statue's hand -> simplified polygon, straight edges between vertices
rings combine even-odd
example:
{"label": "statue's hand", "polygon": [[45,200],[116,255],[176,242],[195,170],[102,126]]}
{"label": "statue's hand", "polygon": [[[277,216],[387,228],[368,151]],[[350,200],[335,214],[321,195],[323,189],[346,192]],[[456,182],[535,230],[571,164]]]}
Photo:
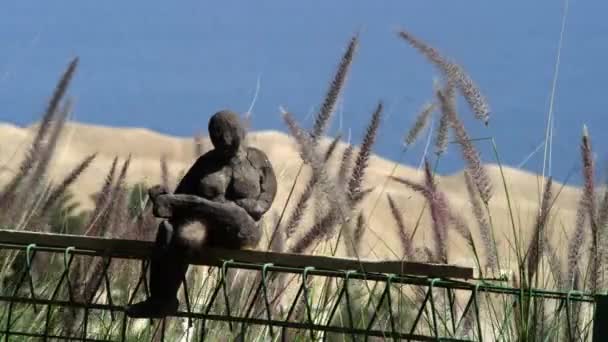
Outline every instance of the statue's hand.
{"label": "statue's hand", "polygon": [[162,218],[171,218],[173,215],[173,209],[169,200],[170,195],[164,194],[160,194],[153,199],[153,213],[155,217]]}
{"label": "statue's hand", "polygon": [[164,186],[160,185],[156,185],[148,189],[148,194],[152,201],[154,202],[159,195],[168,194],[168,191]]}
{"label": "statue's hand", "polygon": [[172,211],[170,206],[168,202],[164,200],[162,195],[168,194],[167,189],[160,185],[152,186],[148,191],[148,193],[153,205],[153,212],[154,216],[161,218],[170,218],[172,215]]}

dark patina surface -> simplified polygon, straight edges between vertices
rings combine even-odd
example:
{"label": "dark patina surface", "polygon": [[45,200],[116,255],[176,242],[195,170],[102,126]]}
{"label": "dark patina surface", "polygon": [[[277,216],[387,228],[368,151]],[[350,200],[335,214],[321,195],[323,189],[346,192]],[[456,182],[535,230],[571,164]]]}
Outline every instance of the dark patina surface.
{"label": "dark patina surface", "polygon": [[[271,206],[277,192],[277,182],[272,166],[265,153],[258,149],[244,145],[245,132],[236,113],[228,111],[220,111],[212,116],[209,123],[209,136],[215,148],[199,157],[180,182],[172,195],[160,186],[155,186],[149,190],[155,216],[166,219],[159,225],[156,241],[156,249],[151,261],[150,276],[150,287],[151,295],[148,300],[128,307],[127,314],[132,317],[163,317],[176,311],[178,304],[176,295],[188,267],[185,259],[189,250],[207,247],[218,247],[235,249],[252,248],[258,244],[262,233],[258,223]],[[193,241],[185,228],[193,223],[199,223],[196,229],[205,230],[199,234],[202,238]]]}

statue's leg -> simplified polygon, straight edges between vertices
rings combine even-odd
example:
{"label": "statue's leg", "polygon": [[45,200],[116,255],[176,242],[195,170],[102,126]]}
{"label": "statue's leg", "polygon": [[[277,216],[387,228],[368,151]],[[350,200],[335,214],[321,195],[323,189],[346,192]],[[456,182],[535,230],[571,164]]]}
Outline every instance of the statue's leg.
{"label": "statue's leg", "polygon": [[214,219],[217,224],[212,227],[214,237],[215,236],[229,236],[236,239],[235,243],[228,247],[235,248],[256,247],[261,237],[261,231],[257,223],[249,215],[244,214],[242,208],[235,206],[223,206],[219,212],[218,210],[219,215],[214,215]]}
{"label": "statue's leg", "polygon": [[185,260],[185,255],[176,244],[178,234],[176,230],[180,228],[177,222],[175,227],[169,222],[165,220],[159,226],[159,230],[156,243],[156,250],[151,259],[150,272],[150,288],[151,296],[156,299],[168,301],[176,299],[177,293],[189,265]]}
{"label": "statue's leg", "polygon": [[188,213],[189,215],[198,216],[213,221],[213,224],[209,226],[211,236],[209,237],[211,245],[232,248],[254,247],[258,243],[261,237],[261,233],[255,220],[241,207],[231,202],[216,202],[205,199],[198,196],[183,194],[166,194],[156,197],[156,203],[157,211],[161,214],[167,214],[175,212]]}
{"label": "statue's leg", "polygon": [[177,292],[188,266],[181,254],[174,244],[176,234],[175,229],[180,227],[174,227],[169,221],[163,221],[159,226],[156,238],[154,251],[151,258],[150,271],[150,287],[151,297],[144,301],[130,306],[126,309],[127,316],[139,318],[158,318],[175,313],[178,307]]}
{"label": "statue's leg", "polygon": [[246,249],[255,248],[261,239],[262,233],[261,229],[254,223],[245,222],[241,225],[229,225],[218,222],[213,222],[215,223],[209,226],[208,235],[208,246],[232,249]]}
{"label": "statue's leg", "polygon": [[244,231],[249,231],[253,229],[257,229],[257,224],[249,214],[241,207],[231,202],[225,202],[223,203],[211,201],[198,196],[183,194],[166,194],[157,197],[157,207],[160,208],[159,211],[176,212],[174,211],[186,212],[198,216],[207,218],[217,223],[228,226],[241,227]]}
{"label": "statue's leg", "polygon": [[260,228],[256,222],[250,219],[238,226],[238,239],[240,244],[238,248],[256,248],[262,236],[262,232]]}

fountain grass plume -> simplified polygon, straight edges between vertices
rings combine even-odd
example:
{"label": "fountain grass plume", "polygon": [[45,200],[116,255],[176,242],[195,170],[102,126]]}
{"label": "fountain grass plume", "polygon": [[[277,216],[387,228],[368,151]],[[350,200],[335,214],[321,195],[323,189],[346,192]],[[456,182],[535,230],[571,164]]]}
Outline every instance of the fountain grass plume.
{"label": "fountain grass plume", "polygon": [[[435,136],[435,154],[439,156],[445,153],[447,149],[449,140],[449,130],[450,124],[449,117],[446,111],[442,110],[441,109],[440,114],[439,124]],[[443,90],[439,88],[439,84],[435,83],[435,92],[437,99],[442,93],[452,108],[456,111],[456,101],[454,92],[454,88],[452,84],[448,82]]]}
{"label": "fountain grass plume", "polygon": [[[331,117],[333,114],[340,94],[346,81],[347,75],[352,64],[353,58],[357,49],[359,40],[359,35],[355,34],[351,39],[335,73],[320,109],[315,118],[312,130],[308,134],[310,138],[311,148],[314,152],[320,139],[324,133],[330,122]],[[292,192],[289,193],[285,206],[278,222],[274,230],[278,229],[287,205],[292,197]],[[298,179],[302,166],[301,164],[298,173],[293,182],[292,191]],[[270,242],[275,238],[271,237]],[[270,235],[274,236],[274,232]]]}
{"label": "fountain grass plume", "polygon": [[578,268],[579,260],[584,242],[586,238],[586,223],[590,222],[592,232],[592,242],[590,258],[594,258],[594,255],[597,250],[596,229],[593,221],[595,220],[594,199],[593,158],[592,160],[590,142],[587,129],[584,127],[580,146],[583,169],[583,177],[584,179],[583,192],[579,201],[576,217],[574,232],[570,238],[570,242],[568,248],[568,265],[567,269],[568,273],[567,282],[573,282]]}
{"label": "fountain grass plume", "polygon": [[599,260],[602,268],[602,272],[606,275],[606,269],[608,266],[608,186],[604,189],[604,194],[598,208],[598,215],[597,224],[599,235],[598,243],[599,245]]}
{"label": "fountain grass plume", "polygon": [[591,142],[587,126],[583,125],[583,132],[581,144],[581,153],[583,169],[584,185],[584,191],[588,213],[592,224],[591,227],[595,235],[597,232],[597,228],[595,220],[596,216],[595,186],[594,163],[592,153]]}
{"label": "fountain grass plume", "polygon": [[96,195],[94,200],[95,204],[93,211],[89,216],[89,220],[86,226],[84,235],[95,236],[99,236],[101,227],[97,222],[107,209],[111,202],[113,188],[112,186],[114,182],[116,169],[118,160],[118,157],[115,157],[112,163],[109,171],[105,178],[100,192]]}
{"label": "fountain grass plume", "polygon": [[41,212],[46,214],[50,208],[55,205],[56,201],[64,195],[67,190],[90,165],[95,158],[96,158],[97,154],[96,153],[90,155],[86,157],[75,167],[67,175],[58,185],[54,187],[49,196],[42,207]]}
{"label": "fountain grass plume", "polygon": [[387,193],[387,197],[394,223],[396,223],[397,231],[402,248],[404,257],[408,260],[414,260],[415,256],[415,251],[413,243],[411,239],[410,233],[406,226],[397,204],[391,195]]}
{"label": "fountain grass plume", "polygon": [[454,108],[446,96],[440,91],[436,92],[440,103],[441,110],[448,117],[451,127],[461,148],[462,155],[466,162],[468,172],[478,189],[483,202],[487,205],[492,197],[492,183],[484,167],[483,167],[479,153],[474,147],[464,126],[460,120]]}
{"label": "fountain grass plume", "polygon": [[592,152],[591,141],[587,126],[583,124],[583,130],[581,146],[581,152],[583,167],[583,172],[584,184],[583,189],[588,218],[591,230],[591,247],[589,255],[589,263],[590,269],[587,279],[590,289],[594,294],[598,287],[600,275],[600,254],[601,252],[599,244],[602,232],[598,229],[598,221],[595,188],[595,167]]}
{"label": "fountain grass plume", "polygon": [[372,148],[377,136],[378,130],[380,123],[381,115],[383,110],[383,106],[382,102],[379,102],[373,114],[368,126],[362,143],[357,155],[349,182],[348,187],[348,192],[351,202],[356,194],[362,191],[361,187],[369,161],[372,152]]}
{"label": "fountain grass plume", "polygon": [[436,108],[436,103],[427,103],[422,108],[417,116],[413,126],[410,129],[406,135],[404,141],[406,146],[411,146],[418,138],[420,134],[428,124],[431,116]]}
{"label": "fountain grass plume", "polygon": [[316,116],[311,133],[312,141],[313,145],[316,145],[318,141],[323,134],[329,124],[332,115],[335,109],[337,101],[343,88],[355,54],[358,47],[359,39],[359,35],[355,34],[351,39],[343,56],[342,57],[337,70],[331,82],[327,93],[319,111]]}
{"label": "fountain grass plume", "polygon": [[351,205],[353,208],[360,204],[366,197],[374,191],[373,187],[365,189],[364,189],[353,195],[351,199]]}
{"label": "fountain grass plume", "polygon": [[353,233],[353,244],[355,248],[360,248],[361,244],[362,238],[366,229],[367,229],[367,224],[365,220],[365,218],[362,212],[358,212],[360,213],[357,216],[357,220],[354,232]]}
{"label": "fountain grass plume", "polygon": [[479,231],[486,257],[486,264],[485,266],[494,271],[497,271],[498,265],[498,255],[495,244],[493,243],[492,234],[492,228],[484,210],[483,206],[479,198],[479,192],[477,188],[474,184],[473,180],[468,171],[464,171],[464,178],[468,195],[470,205],[477,223]]}
{"label": "fountain grass plume", "polygon": [[52,96],[48,104],[36,134],[32,143],[20,165],[18,171],[3,189],[0,195],[0,206],[5,207],[9,206],[9,200],[14,196],[15,192],[21,183],[29,174],[34,168],[41,154],[47,134],[55,117],[60,102],[64,96],[77,68],[78,62],[78,58],[74,58],[69,64],[67,68],[64,72],[55,88]]}
{"label": "fountain grass plume", "polygon": [[448,254],[447,247],[447,228],[450,222],[450,211],[447,199],[441,191],[437,190],[434,182],[430,165],[427,159],[425,162],[425,184],[421,184],[404,179],[399,177],[391,176],[392,179],[423,195],[429,204],[432,223],[432,231],[434,239],[435,248],[434,253],[435,257],[439,262],[446,263]]}
{"label": "fountain grass plume", "polygon": [[485,97],[474,82],[461,66],[449,60],[441,55],[439,51],[427,44],[410,33],[402,30],[397,34],[402,38],[410,45],[416,49],[433,64],[434,64],[449,82],[453,83],[462,94],[473,111],[476,118],[482,121],[487,125],[490,117],[490,107]]}
{"label": "fountain grass plume", "polygon": [[353,158],[354,150],[354,146],[350,144],[343,151],[340,165],[337,176],[337,181],[341,188],[346,188],[348,182],[348,178],[347,174],[351,173],[352,167]]}
{"label": "fountain grass plume", "polygon": [[68,99],[53,118],[50,124],[50,135],[41,147],[36,161],[29,175],[27,175],[21,188],[11,208],[12,215],[22,218],[18,227],[28,224],[33,224],[32,220],[42,220],[42,213],[39,209],[49,194],[49,191],[46,177],[49,165],[55,153],[56,147],[72,107],[72,102]]}
{"label": "fountain grass plume", "polygon": [[547,256],[547,260],[549,267],[551,273],[552,273],[557,289],[565,289],[564,285],[562,260],[558,254],[556,249],[553,245],[549,240],[547,234],[543,235],[544,243],[544,249]]}
{"label": "fountain grass plume", "polygon": [[566,281],[572,282],[579,263],[579,259],[585,239],[585,225],[587,221],[587,214],[585,201],[582,197],[579,202],[575,220],[574,231],[569,240],[567,262],[567,277]]}
{"label": "fountain grass plume", "polygon": [[349,208],[346,197],[343,191],[339,191],[329,177],[326,171],[324,164],[315,151],[309,134],[300,128],[291,114],[287,112],[283,112],[283,118],[292,136],[296,139],[303,161],[311,167],[313,175],[317,180],[322,192],[328,197],[334,208],[336,208],[341,218],[345,221],[349,221]]}
{"label": "fountain grass plume", "polygon": [[51,126],[51,131],[47,142],[40,153],[39,157],[30,179],[30,185],[26,188],[31,189],[36,186],[40,186],[42,184],[48,170],[49,164],[53,156],[62,131],[73,106],[73,101],[68,98],[56,115]]}
{"label": "fountain grass plume", "polygon": [[545,250],[545,232],[549,216],[553,194],[552,191],[552,179],[550,176],[546,183],[542,197],[540,209],[536,219],[531,240],[529,245],[527,254],[528,270],[528,280],[532,285],[532,280],[536,273],[542,256]]}
{"label": "fountain grass plume", "polygon": [[336,210],[330,210],[316,221],[309,229],[305,230],[303,235],[298,238],[289,248],[289,252],[294,253],[302,253],[312,246],[315,242],[334,234],[335,228],[340,221],[340,217]]}
{"label": "fountain grass plume", "polygon": [[326,163],[332,157],[342,137],[342,135],[341,134],[337,134],[327,148],[323,158],[325,161]]}
{"label": "fountain grass plume", "polygon": [[[290,238],[294,233],[304,216],[310,200],[311,199],[318,180],[313,172],[304,190],[296,202],[296,204],[288,220],[285,229],[286,237]],[[333,154],[339,141],[340,136],[337,136],[328,147],[324,155],[324,163],[327,163]]]}
{"label": "fountain grass plume", "polygon": [[106,218],[104,224],[109,226],[108,231],[110,236],[118,236],[122,237],[125,236],[129,225],[126,196],[127,196],[127,185],[126,180],[127,174],[131,161],[131,155],[129,155],[127,159],[124,161],[117,179],[114,186],[112,203],[107,211]]}

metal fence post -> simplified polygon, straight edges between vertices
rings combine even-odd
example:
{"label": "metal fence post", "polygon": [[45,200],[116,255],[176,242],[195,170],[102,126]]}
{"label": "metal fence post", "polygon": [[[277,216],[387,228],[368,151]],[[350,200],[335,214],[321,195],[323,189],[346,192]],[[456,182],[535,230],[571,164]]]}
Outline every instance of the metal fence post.
{"label": "metal fence post", "polygon": [[604,294],[599,294],[595,296],[595,310],[593,322],[593,342],[605,341],[608,337],[608,295]]}

